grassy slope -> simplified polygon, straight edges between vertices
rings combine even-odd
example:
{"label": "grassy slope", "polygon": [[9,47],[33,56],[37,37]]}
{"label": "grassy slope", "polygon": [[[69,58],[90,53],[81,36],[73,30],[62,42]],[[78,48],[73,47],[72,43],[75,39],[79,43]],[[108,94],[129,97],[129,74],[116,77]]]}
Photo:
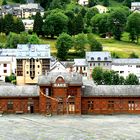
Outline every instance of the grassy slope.
{"label": "grassy slope", "polygon": [[[11,0],[7,0],[7,3],[10,4],[15,3]],[[0,6],[2,4],[3,0],[0,0]]]}

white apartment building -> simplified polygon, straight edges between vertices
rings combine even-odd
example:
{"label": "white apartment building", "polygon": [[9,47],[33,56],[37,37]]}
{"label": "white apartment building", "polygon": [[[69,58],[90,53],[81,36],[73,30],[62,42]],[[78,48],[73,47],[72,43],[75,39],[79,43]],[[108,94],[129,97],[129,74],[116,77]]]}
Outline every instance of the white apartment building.
{"label": "white apartment building", "polygon": [[135,74],[139,79],[140,81],[140,59],[113,59],[112,61],[112,65],[111,69],[117,72],[118,72],[119,75],[124,77],[125,78],[131,73]]}
{"label": "white apartment building", "polygon": [[25,30],[29,31],[27,30],[33,30],[34,20],[26,19],[22,19],[22,21],[25,27]]}
{"label": "white apartment building", "polygon": [[73,71],[76,72],[77,72],[83,75],[83,78],[87,79],[88,65],[87,61],[85,60],[87,59],[74,59]]}
{"label": "white apartment building", "polygon": [[83,6],[88,5],[89,1],[88,3],[88,0],[78,0],[78,4],[79,4]]}
{"label": "white apartment building", "polygon": [[0,80],[5,81],[5,77],[8,76],[10,76],[13,72],[15,75],[16,69],[16,51],[18,50],[14,49],[0,49]]}
{"label": "white apartment building", "polygon": [[131,11],[135,11],[140,12],[140,2],[131,2]]}
{"label": "white apartment building", "polygon": [[102,67],[104,69],[109,69],[110,71],[111,67],[112,60],[110,52],[105,52],[97,51],[95,52],[86,52],[86,60],[88,64],[88,70],[87,72],[88,76],[87,74],[88,79],[91,79],[92,77],[92,72],[95,67]]}

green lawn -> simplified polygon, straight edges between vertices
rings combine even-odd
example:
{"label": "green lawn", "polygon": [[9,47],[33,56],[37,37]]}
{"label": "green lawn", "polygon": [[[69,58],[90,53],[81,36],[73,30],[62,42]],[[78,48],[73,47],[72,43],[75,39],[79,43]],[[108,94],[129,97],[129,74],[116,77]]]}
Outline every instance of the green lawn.
{"label": "green lawn", "polygon": [[[128,34],[126,33],[124,33],[122,39],[124,41],[117,41],[112,38],[104,39],[106,38],[100,38],[99,36],[95,35],[94,35],[97,40],[101,42],[103,46],[103,50],[106,51],[115,52],[119,57],[124,58],[128,58],[131,53],[134,52],[135,52],[135,54],[139,55],[140,58],[140,41],[139,39],[139,44],[131,43],[129,42],[128,38]],[[55,49],[56,39],[50,39],[42,38],[40,39],[42,44],[50,44],[51,48],[51,53],[56,53],[56,47]],[[5,44],[6,42],[6,38],[4,34],[0,34],[0,43]],[[70,51],[74,51],[72,48]]]}
{"label": "green lawn", "polygon": [[[7,0],[7,3],[10,4],[15,3],[11,0]],[[0,6],[2,4],[3,0],[0,0]]]}

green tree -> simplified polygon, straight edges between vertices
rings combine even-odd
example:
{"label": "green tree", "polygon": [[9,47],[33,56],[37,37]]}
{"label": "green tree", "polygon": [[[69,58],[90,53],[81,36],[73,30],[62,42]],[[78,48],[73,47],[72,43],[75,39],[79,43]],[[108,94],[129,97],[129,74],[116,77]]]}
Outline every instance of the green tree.
{"label": "green tree", "polygon": [[91,18],[100,12],[98,10],[97,8],[89,8],[87,11],[86,15],[85,16],[86,23],[88,26],[91,25]]}
{"label": "green tree", "polygon": [[78,16],[75,17],[75,34],[82,33],[82,32],[84,28],[84,23],[82,15],[80,13],[76,15]]}
{"label": "green tree", "polygon": [[87,36],[90,49],[90,51],[102,51],[103,49],[102,44],[95,39],[93,35],[94,34],[88,34]]}
{"label": "green tree", "polygon": [[92,7],[96,5],[97,4],[96,0],[88,0],[88,7]]}
{"label": "green tree", "polygon": [[40,40],[36,34],[32,34],[34,35],[28,35],[28,43],[33,44],[40,44]]}
{"label": "green tree", "polygon": [[91,25],[93,29],[93,31],[99,34],[106,34],[108,31],[108,27],[107,23],[108,15],[107,13],[102,13],[104,14],[97,14],[93,17],[92,17],[91,21]]}
{"label": "green tree", "polygon": [[112,85],[113,84],[112,79],[112,74],[109,70],[105,70],[102,72],[103,76],[102,78],[104,79],[102,79],[103,83],[101,84],[108,85]]}
{"label": "green tree", "polygon": [[16,18],[14,21],[14,25],[13,32],[18,33],[18,34],[24,31],[25,31],[25,27],[21,19],[20,18]]}
{"label": "green tree", "polygon": [[34,19],[33,32],[37,34],[37,35],[41,35],[44,33],[42,33],[43,19],[41,16],[40,12],[37,12]]}
{"label": "green tree", "polygon": [[128,32],[129,32],[130,39],[133,43],[136,39],[137,44],[139,39],[140,33],[140,13],[136,12],[134,13],[132,13],[128,18],[126,26]]}
{"label": "green tree", "polygon": [[2,3],[2,5],[7,5],[7,0],[3,0]]}
{"label": "green tree", "polygon": [[129,74],[126,78],[125,83],[125,85],[139,85],[139,80],[137,76],[133,74]]}
{"label": "green tree", "polygon": [[103,0],[103,5],[107,7],[109,6],[109,0]]}
{"label": "green tree", "polygon": [[95,84],[100,85],[104,84],[103,83],[103,69],[100,67],[95,67],[92,72],[92,77],[95,83]]}
{"label": "green tree", "polygon": [[139,56],[133,52],[129,55],[129,58],[139,58]]}
{"label": "green tree", "polygon": [[6,14],[8,15],[5,15],[3,23],[4,32],[7,36],[9,33],[9,32],[13,32],[14,28],[14,20],[12,15],[10,14]]}
{"label": "green tree", "polygon": [[56,45],[57,53],[57,58],[60,60],[66,60],[67,58],[68,53],[69,49],[73,46],[73,41],[71,36],[65,33],[62,33],[57,39]]}
{"label": "green tree", "polygon": [[85,46],[87,43],[87,38],[85,34],[82,33],[77,35],[74,37],[74,47],[75,51],[80,55],[78,56],[84,57],[85,55]]}
{"label": "green tree", "polygon": [[4,31],[3,27],[4,29],[3,25],[4,27],[4,22],[3,18],[0,18],[0,33]]}
{"label": "green tree", "polygon": [[55,12],[50,13],[46,18],[45,21],[43,28],[44,34],[48,36],[49,35],[51,35],[52,39],[54,36],[59,36],[59,34],[61,34],[63,32],[67,32],[68,18],[66,15],[61,12],[57,12],[57,13]]}
{"label": "green tree", "polygon": [[108,18],[108,22],[109,30],[113,33],[114,37],[116,40],[120,40],[121,38],[122,33],[124,30],[124,29],[126,22],[126,16],[122,9],[117,9],[113,11],[109,14]]}
{"label": "green tree", "polygon": [[131,0],[124,0],[123,3],[124,5],[130,8],[131,8]]}

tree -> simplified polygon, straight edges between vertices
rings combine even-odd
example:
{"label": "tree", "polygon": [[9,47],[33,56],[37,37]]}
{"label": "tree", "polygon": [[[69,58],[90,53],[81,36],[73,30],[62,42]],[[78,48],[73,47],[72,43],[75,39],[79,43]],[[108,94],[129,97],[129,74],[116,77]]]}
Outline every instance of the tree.
{"label": "tree", "polygon": [[103,0],[103,5],[107,7],[109,6],[109,0]]}
{"label": "tree", "polygon": [[28,35],[28,43],[33,44],[40,44],[40,40],[36,34],[32,34],[34,35]]}
{"label": "tree", "polygon": [[103,50],[102,45],[102,44],[95,39],[93,35],[94,34],[90,34],[86,35],[88,36],[88,42],[90,47],[90,51],[102,51]]}
{"label": "tree", "polygon": [[7,5],[7,0],[3,0],[2,5]]}
{"label": "tree", "polygon": [[86,23],[88,26],[91,25],[90,21],[91,23],[91,18],[100,12],[98,10],[97,8],[89,8],[85,16]]}
{"label": "tree", "polygon": [[87,43],[87,38],[85,34],[82,33],[77,35],[74,37],[74,47],[75,51],[80,55],[78,56],[84,57],[85,55],[85,46]]}
{"label": "tree", "polygon": [[103,69],[100,67],[95,67],[92,72],[92,77],[95,83],[95,84],[100,85],[102,85],[103,81]]}
{"label": "tree", "polygon": [[24,31],[25,31],[25,27],[21,19],[20,18],[16,18],[14,21],[14,25],[13,32],[18,33],[18,34]]}
{"label": "tree", "polygon": [[76,15],[78,16],[75,17],[75,34],[82,33],[82,32],[84,28],[84,23],[82,15],[80,13]]}
{"label": "tree", "polygon": [[4,31],[3,27],[4,29],[3,25],[4,27],[4,22],[3,18],[0,18],[0,33]]}
{"label": "tree", "polygon": [[71,36],[65,33],[62,33],[57,39],[56,45],[57,53],[57,58],[60,60],[66,60],[67,58],[68,53],[69,49],[73,46],[73,41]]}
{"label": "tree", "polygon": [[131,0],[124,0],[123,4],[128,7],[131,8]]}
{"label": "tree", "polygon": [[96,5],[96,0],[88,0],[88,7],[92,7]]}
{"label": "tree", "polygon": [[42,35],[43,33],[42,32],[43,20],[41,16],[40,12],[37,12],[34,19],[33,32],[37,34],[38,35]]}
{"label": "tree", "polygon": [[102,13],[104,14],[96,14],[96,15],[92,17],[91,21],[91,25],[93,30],[93,32],[95,32],[99,34],[106,34],[108,31],[108,27],[107,23],[108,15],[110,14],[106,13]]}
{"label": "tree", "polygon": [[51,4],[52,0],[35,0],[35,2],[40,3],[40,5],[44,8],[48,9],[50,6],[50,2]]}
{"label": "tree", "polygon": [[139,85],[139,80],[137,76],[133,74],[129,74],[126,78],[125,83],[125,85]]}
{"label": "tree", "polygon": [[43,28],[44,34],[48,36],[49,35],[51,35],[52,39],[54,36],[59,36],[59,34],[61,34],[63,32],[67,32],[68,18],[66,15],[61,12],[51,12],[46,18]]}
{"label": "tree", "polygon": [[136,12],[134,13],[132,13],[128,18],[126,26],[127,31],[129,32],[130,39],[133,43],[136,39],[137,44],[139,39],[140,33],[140,13]]}
{"label": "tree", "polygon": [[113,11],[109,14],[108,18],[108,22],[109,30],[113,33],[114,37],[116,40],[120,40],[121,38],[122,33],[124,30],[124,29],[126,22],[126,16],[122,9],[117,9]]}
{"label": "tree", "polygon": [[14,28],[14,20],[12,15],[10,14],[6,14],[8,15],[5,15],[3,23],[4,32],[7,36],[9,33],[9,32],[13,32]]}
{"label": "tree", "polygon": [[133,51],[129,56],[129,58],[139,58],[138,54],[137,56]]}

